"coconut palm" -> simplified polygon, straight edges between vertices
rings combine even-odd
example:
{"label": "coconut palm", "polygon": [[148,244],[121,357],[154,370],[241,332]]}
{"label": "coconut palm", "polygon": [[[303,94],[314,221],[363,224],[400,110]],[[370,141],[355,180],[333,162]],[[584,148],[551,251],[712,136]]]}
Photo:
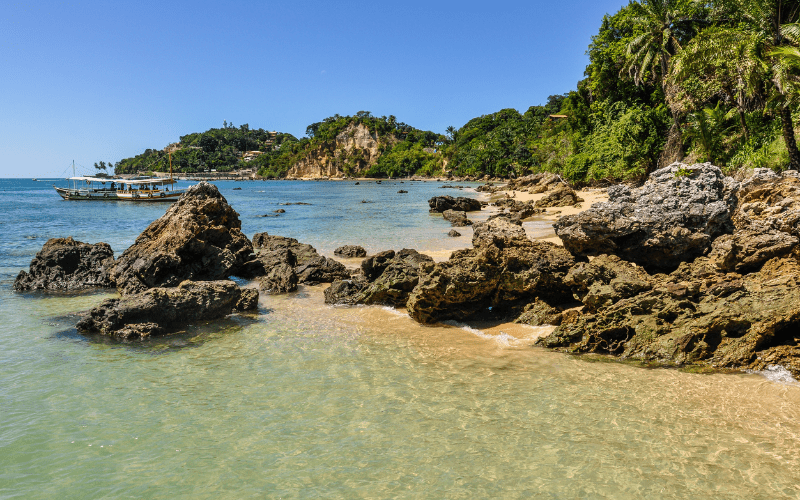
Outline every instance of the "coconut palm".
{"label": "coconut palm", "polygon": [[[678,82],[687,75],[704,69],[711,64],[720,67],[726,65],[736,68],[736,102],[741,114],[744,101],[749,98],[763,97],[769,106],[780,116],[784,140],[789,154],[790,168],[800,169],[800,152],[797,147],[790,107],[795,100],[797,85],[797,71],[793,62],[792,54],[800,38],[800,28],[794,23],[800,13],[800,1],[766,0],[724,0],[716,5],[718,16],[726,21],[726,25],[710,34],[693,39],[676,60],[670,77]],[[721,71],[730,77],[730,72]]]}
{"label": "coconut palm", "polygon": [[[640,0],[630,4],[634,28],[639,34],[630,40],[626,48],[626,59],[619,75],[632,79],[636,85],[642,85],[649,77],[661,85],[668,100],[671,93],[667,88],[671,60],[681,49],[681,39],[687,36],[690,22],[688,4],[687,0]],[[682,156],[682,144],[679,131],[679,117],[673,106],[670,106],[673,118],[673,124],[669,134],[669,143],[666,148],[675,152],[679,160]]]}
{"label": "coconut palm", "polygon": [[689,114],[685,134],[686,136],[694,141],[701,153],[701,159],[704,161],[716,162],[718,153],[721,147],[721,137],[731,128],[728,122],[736,115],[736,110],[732,109],[726,112],[719,103],[713,108],[706,108]]}

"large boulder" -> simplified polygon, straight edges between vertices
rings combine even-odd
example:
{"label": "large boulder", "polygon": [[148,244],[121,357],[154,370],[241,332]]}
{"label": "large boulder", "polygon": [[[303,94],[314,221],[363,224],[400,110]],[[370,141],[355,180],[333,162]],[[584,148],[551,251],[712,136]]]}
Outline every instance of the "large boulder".
{"label": "large boulder", "polygon": [[251,288],[242,289],[231,280],[207,281],[190,281],[186,280],[175,287],[166,288],[156,287],[140,293],[123,296],[122,298],[105,300],[83,317],[77,325],[79,331],[87,333],[99,333],[123,339],[141,339],[170,332],[194,322],[220,318],[237,311],[244,311],[256,308],[258,301],[258,290]]}
{"label": "large boulder", "polygon": [[475,211],[480,211],[482,207],[481,202],[476,199],[464,197],[459,197],[455,198],[451,196],[438,196],[432,198],[428,201],[431,212],[437,212],[441,213],[447,210],[452,210],[464,212]]}
{"label": "large boulder", "polygon": [[561,247],[548,242],[535,242],[528,240],[525,244],[500,248],[492,243],[475,248],[455,251],[448,261],[437,264],[420,276],[420,281],[409,296],[407,306],[410,316],[419,322],[428,323],[437,321],[517,317],[524,306],[539,298],[549,303],[556,304],[571,301],[571,291],[564,283],[564,277],[575,262],[573,256]]}
{"label": "large boulder", "polygon": [[581,213],[560,218],[554,226],[566,249],[577,256],[613,254],[651,269],[671,269],[706,252],[716,237],[734,231],[731,216],[737,204],[736,192],[739,185],[732,179],[724,176],[719,168],[708,163],[689,166],[677,163],[651,173],[648,182],[639,188],[631,189],[624,185],[608,188],[609,201],[596,204]]}
{"label": "large boulder", "polygon": [[185,280],[220,280],[234,275],[248,278],[254,275],[253,247],[249,240],[241,231],[241,224],[238,214],[214,185],[203,181],[192,187],[157,220],[152,223],[139,235],[134,244],[123,253],[117,261],[111,274],[122,294],[138,293],[152,287],[175,287]]}
{"label": "large boulder", "polygon": [[367,252],[363,247],[356,245],[346,245],[339,247],[334,250],[334,255],[346,258],[362,258],[367,256]]}
{"label": "large boulder", "polygon": [[[256,257],[263,267],[266,278],[260,279],[263,289],[275,292],[293,291],[296,287],[296,283],[311,285],[322,283],[329,283],[335,280],[349,278],[350,274],[346,267],[338,261],[320,255],[313,246],[299,242],[295,239],[274,235],[270,235],[265,232],[255,234],[253,238],[254,247],[258,252]],[[287,266],[291,267],[291,273],[287,270]],[[296,279],[291,277],[292,273],[296,275]],[[273,269],[277,264],[280,269]]]}
{"label": "large boulder", "polygon": [[473,235],[472,242],[474,247],[479,248],[490,246],[495,246],[499,248],[522,246],[528,246],[531,242],[521,224],[503,217],[490,218],[485,222],[476,223],[473,227]]}
{"label": "large boulder", "polygon": [[442,213],[444,220],[451,222],[451,226],[456,227],[462,227],[472,225],[472,221],[467,218],[465,211],[446,210]]}
{"label": "large boulder", "polygon": [[325,292],[325,302],[331,304],[377,304],[398,307],[404,307],[411,292],[419,282],[420,276],[425,270],[433,267],[433,259],[412,249],[403,249],[397,252],[387,251],[383,256],[389,257],[376,266],[374,262],[365,267],[370,270],[369,274],[365,273],[352,279],[336,281]]}
{"label": "large boulder", "polygon": [[90,244],[76,241],[71,237],[66,238],[52,238],[47,241],[31,262],[28,272],[22,270],[14,281],[14,289],[19,291],[34,290],[68,291],[92,287],[110,287],[114,284],[108,272],[114,261],[112,248],[106,243]]}
{"label": "large boulder", "polygon": [[583,201],[572,188],[565,186],[561,186],[534,203],[535,208],[562,207],[573,206]]}

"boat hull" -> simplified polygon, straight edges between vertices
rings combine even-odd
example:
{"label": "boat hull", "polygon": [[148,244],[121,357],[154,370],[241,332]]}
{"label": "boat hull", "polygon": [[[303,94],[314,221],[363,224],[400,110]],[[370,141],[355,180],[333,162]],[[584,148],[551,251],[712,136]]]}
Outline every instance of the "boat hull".
{"label": "boat hull", "polygon": [[105,190],[75,189],[60,188],[54,186],[55,191],[64,199],[71,201],[126,201],[147,203],[152,202],[174,202],[186,191],[182,189],[168,192],[160,191],[145,193],[134,191],[130,192]]}

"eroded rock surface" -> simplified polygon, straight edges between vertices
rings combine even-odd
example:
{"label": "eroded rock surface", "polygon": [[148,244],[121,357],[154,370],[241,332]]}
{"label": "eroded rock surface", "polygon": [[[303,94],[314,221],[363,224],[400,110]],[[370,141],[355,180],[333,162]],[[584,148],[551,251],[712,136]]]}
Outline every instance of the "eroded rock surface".
{"label": "eroded rock surface", "polygon": [[228,203],[215,186],[206,182],[202,182],[192,187],[157,220],[152,223],[142,232],[133,245],[124,252],[117,261],[111,274],[121,294],[137,293],[153,287],[175,287],[185,280],[215,280],[224,279],[234,275],[248,278],[254,275],[254,261],[252,244],[242,232],[238,214]]}
{"label": "eroded rock surface", "polygon": [[431,212],[439,212],[441,213],[447,210],[451,210],[464,212],[475,211],[480,211],[482,206],[480,201],[472,198],[462,197],[455,198],[451,196],[438,196],[432,198],[428,201]]}
{"label": "eroded rock surface", "polygon": [[404,307],[411,292],[418,283],[421,275],[425,270],[433,267],[433,259],[412,249],[402,249],[396,253],[392,250],[380,253],[381,259],[366,259],[362,265],[363,274],[347,280],[336,281],[325,292],[325,302],[331,304],[377,304],[398,307]]}
{"label": "eroded rock surface", "polygon": [[108,271],[113,265],[113,251],[107,243],[90,244],[76,241],[71,237],[67,238],[52,238],[47,241],[31,262],[28,272],[22,270],[14,281],[14,289],[19,291],[34,290],[68,291],[94,287],[112,287],[113,283]]}
{"label": "eroded rock surface", "polygon": [[345,245],[334,250],[334,255],[349,258],[361,258],[366,257],[367,253],[363,247],[356,245]]}
{"label": "eroded rock surface", "polygon": [[576,205],[584,200],[578,196],[576,192],[571,188],[567,186],[561,186],[556,189],[535,202],[534,207],[538,209],[552,207],[563,207]]}
{"label": "eroded rock surface", "polygon": [[466,212],[462,211],[449,210],[445,210],[442,214],[444,219],[450,222],[452,227],[462,227],[472,225],[472,221],[467,218]]}
{"label": "eroded rock surface", "polygon": [[731,216],[737,204],[736,192],[739,184],[724,175],[718,167],[708,164],[686,165],[677,163],[651,173],[648,183],[634,190],[622,185],[608,188],[609,201],[596,204],[580,214],[562,217],[554,226],[566,249],[577,256],[596,255],[605,253],[614,254],[652,269],[673,269],[679,264],[701,255],[709,249],[715,237],[734,231]]}
{"label": "eroded rock surface", "polygon": [[81,319],[77,326],[79,331],[89,333],[94,332],[130,340],[140,339],[171,332],[194,322],[221,318],[234,312],[256,309],[258,301],[258,290],[251,288],[242,289],[231,280],[205,281],[190,281],[186,280],[175,287],[156,287],[143,292],[104,301]]}
{"label": "eroded rock surface", "polygon": [[308,244],[300,243],[296,239],[264,233],[256,233],[253,238],[253,245],[258,252],[256,257],[263,267],[262,276],[259,280],[263,290],[275,293],[281,293],[295,290],[298,283],[313,285],[321,283],[329,283],[335,280],[349,278],[350,274],[346,267],[338,261],[319,255],[315,248]]}

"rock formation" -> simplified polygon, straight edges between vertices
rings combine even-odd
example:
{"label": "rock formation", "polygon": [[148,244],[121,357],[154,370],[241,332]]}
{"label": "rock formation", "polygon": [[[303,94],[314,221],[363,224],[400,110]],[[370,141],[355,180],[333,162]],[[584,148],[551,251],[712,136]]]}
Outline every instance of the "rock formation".
{"label": "rock formation", "polygon": [[651,173],[647,184],[633,190],[623,185],[608,188],[609,201],[592,205],[590,209],[575,215],[562,217],[554,226],[566,249],[579,256],[609,253],[640,264],[650,269],[674,269],[678,264],[701,255],[709,249],[715,237],[733,231],[731,214],[737,203],[736,193],[738,186],[732,179],[724,176],[718,167],[708,164],[686,165],[677,163]]}
{"label": "rock formation", "polygon": [[381,154],[380,146],[396,142],[393,136],[379,137],[363,124],[351,124],[339,134],[332,143],[323,145],[317,149],[310,152],[291,167],[285,176],[289,178],[343,178],[349,175],[340,168],[344,164],[352,165],[351,174],[359,174],[375,164]]}
{"label": "rock formation", "polygon": [[81,319],[77,326],[79,331],[87,333],[95,332],[128,340],[142,339],[154,335],[164,334],[184,326],[192,322],[221,318],[235,311],[244,311],[256,308],[258,300],[258,290],[251,288],[241,289],[233,282],[228,280],[195,282],[186,280],[175,287],[168,288],[156,287],[140,293],[123,296],[122,298],[105,300]]}
{"label": "rock formation", "polygon": [[529,303],[538,298],[552,304],[572,301],[571,290],[562,283],[568,271],[575,263],[574,257],[562,248],[547,242],[535,242],[528,239],[522,228],[503,219],[474,224],[473,248],[455,251],[448,261],[437,263],[421,275],[419,283],[410,294],[407,304],[408,312],[415,320],[426,323],[451,319],[460,320],[516,316]]}
{"label": "rock formation", "polygon": [[295,290],[297,283],[312,285],[332,282],[338,279],[348,279],[350,274],[344,265],[335,260],[319,255],[313,246],[299,242],[295,239],[263,233],[256,233],[253,238],[253,248],[259,251],[256,257],[263,266],[265,277],[259,279],[263,290],[267,290],[277,293],[281,293]]}
{"label": "rock formation", "polygon": [[367,253],[363,247],[356,245],[345,245],[334,250],[334,255],[349,258],[361,258],[366,257]]}
{"label": "rock formation", "polygon": [[69,238],[50,238],[31,262],[28,272],[22,270],[14,281],[14,289],[19,291],[32,290],[68,291],[92,287],[110,287],[114,285],[109,275],[109,269],[113,264],[113,251],[107,243],[87,244]]}
{"label": "rock formation", "polygon": [[472,225],[472,221],[469,220],[466,215],[466,212],[462,211],[449,210],[445,210],[442,214],[444,219],[451,222],[451,226],[456,227],[462,227]]}
{"label": "rock formation", "polygon": [[561,186],[534,203],[534,208],[563,207],[576,205],[584,200],[578,196],[574,190],[567,186]]}
{"label": "rock formation", "polygon": [[152,287],[174,287],[186,280],[219,280],[234,275],[253,278],[255,271],[252,244],[240,230],[241,224],[238,214],[228,203],[215,186],[204,181],[191,187],[161,218],[152,223],[142,232],[133,245],[122,254],[114,266],[111,276],[122,294],[138,293]]}
{"label": "rock formation", "polygon": [[412,249],[403,249],[396,253],[391,250],[380,253],[362,262],[363,274],[352,279],[336,281],[325,292],[325,302],[331,304],[378,304],[404,308],[410,293],[418,283],[422,272],[426,269],[433,267],[433,259]]}
{"label": "rock formation", "polygon": [[480,211],[482,206],[480,201],[472,198],[462,197],[455,198],[451,196],[438,196],[432,198],[428,201],[431,212],[439,212],[441,213],[447,210],[452,210],[464,212],[473,211]]}

